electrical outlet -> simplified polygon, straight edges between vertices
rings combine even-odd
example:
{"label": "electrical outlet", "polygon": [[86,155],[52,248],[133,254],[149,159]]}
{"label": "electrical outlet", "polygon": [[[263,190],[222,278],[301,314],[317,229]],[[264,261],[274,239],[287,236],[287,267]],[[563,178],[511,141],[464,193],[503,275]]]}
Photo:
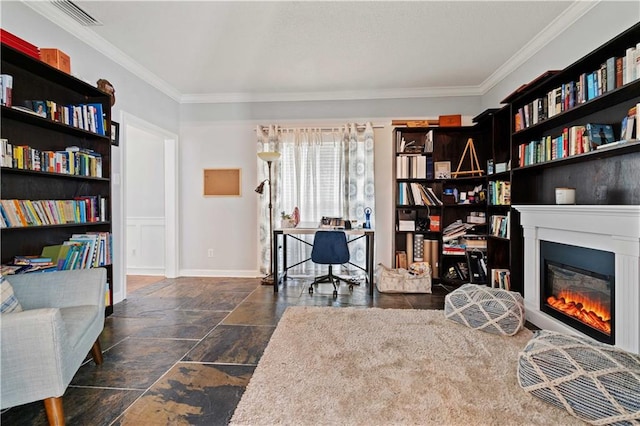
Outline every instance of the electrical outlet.
{"label": "electrical outlet", "polygon": [[214,252],[212,248],[209,248],[207,251],[207,256],[210,258],[214,257]]}

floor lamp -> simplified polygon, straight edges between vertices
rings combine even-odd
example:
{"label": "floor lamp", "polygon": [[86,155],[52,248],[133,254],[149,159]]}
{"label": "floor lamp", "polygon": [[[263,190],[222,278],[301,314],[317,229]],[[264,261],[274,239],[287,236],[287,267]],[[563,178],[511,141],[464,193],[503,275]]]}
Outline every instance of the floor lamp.
{"label": "floor lamp", "polygon": [[280,157],[280,152],[273,152],[265,151],[257,154],[260,159],[268,163],[268,178],[262,181],[255,190],[258,194],[263,194],[265,181],[267,182],[269,187],[269,201],[268,205],[269,213],[269,251],[270,253],[269,274],[261,280],[263,285],[277,285],[274,275],[278,272],[272,270],[273,266],[273,212],[272,187],[271,183],[272,181],[272,162],[277,161]]}

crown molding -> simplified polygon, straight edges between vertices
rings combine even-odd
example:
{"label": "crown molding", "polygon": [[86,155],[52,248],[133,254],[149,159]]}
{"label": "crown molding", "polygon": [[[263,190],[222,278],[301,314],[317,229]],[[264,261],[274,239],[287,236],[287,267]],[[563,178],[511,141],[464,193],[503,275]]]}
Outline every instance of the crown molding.
{"label": "crown molding", "polygon": [[593,1],[576,1],[548,25],[485,80],[478,86],[482,95],[486,94],[490,90],[501,81],[531,58],[544,47],[550,43],[585,14],[598,4],[601,0]]}
{"label": "crown molding", "polygon": [[586,13],[598,4],[602,0],[576,1],[478,86],[385,89],[381,90],[355,91],[272,93],[230,93],[182,94],[176,89],[94,32],[76,22],[47,1],[32,1],[22,0],[23,3],[55,24],[160,91],[181,104],[225,103],[276,102],[357,100],[447,97],[482,96],[528,60]]}
{"label": "crown molding", "polygon": [[100,36],[94,32],[83,26],[47,1],[32,1],[22,0],[22,3],[52,22],[56,25],[118,64],[130,72],[179,103],[180,95],[178,90],[137,62]]}

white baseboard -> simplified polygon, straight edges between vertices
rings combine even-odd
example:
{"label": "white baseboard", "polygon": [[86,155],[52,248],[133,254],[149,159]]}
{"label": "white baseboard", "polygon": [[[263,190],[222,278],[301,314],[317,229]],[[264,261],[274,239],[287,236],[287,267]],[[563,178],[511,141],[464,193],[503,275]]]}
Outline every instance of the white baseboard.
{"label": "white baseboard", "polygon": [[255,270],[216,270],[194,269],[180,269],[178,275],[178,276],[183,277],[227,277],[250,278],[260,278],[265,275]]}
{"label": "white baseboard", "polygon": [[128,267],[126,271],[126,275],[140,275],[161,276],[165,276],[165,268],[146,267],[148,268],[142,267]]}

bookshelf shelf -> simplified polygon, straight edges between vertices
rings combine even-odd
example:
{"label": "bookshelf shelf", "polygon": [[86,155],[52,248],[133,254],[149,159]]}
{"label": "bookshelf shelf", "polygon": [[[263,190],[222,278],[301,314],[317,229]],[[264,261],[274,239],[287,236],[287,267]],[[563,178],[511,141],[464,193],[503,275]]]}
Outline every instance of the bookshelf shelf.
{"label": "bookshelf shelf", "polygon": [[533,171],[548,168],[565,166],[571,164],[582,163],[588,161],[595,161],[617,156],[621,156],[632,153],[640,152],[640,141],[636,140],[614,145],[609,146],[604,145],[604,147],[597,150],[575,155],[520,167],[514,169],[514,174],[519,174],[523,172]]}
{"label": "bookshelf shelf", "polygon": [[636,80],[609,92],[551,117],[536,124],[515,132],[518,138],[524,138],[530,135],[534,137],[540,132],[550,131],[586,117],[599,113],[603,110],[622,105],[622,109],[626,111],[630,106],[635,105],[633,102],[640,90],[640,80]]}
{"label": "bookshelf shelf", "polygon": [[111,221],[103,221],[99,222],[85,222],[71,223],[61,224],[41,225],[19,226],[12,227],[2,228],[3,233],[7,233],[13,231],[20,231],[35,230],[53,228],[66,228],[89,227],[102,227],[106,225],[111,225]]}
{"label": "bookshelf shelf", "polygon": [[486,209],[486,203],[482,203],[466,204],[459,203],[457,204],[444,204],[444,207],[449,208],[469,209],[484,210]]}
{"label": "bookshelf shelf", "polygon": [[24,169],[20,169],[9,167],[2,167],[1,170],[3,174],[30,175],[30,176],[48,178],[71,179],[92,181],[105,182],[110,182],[110,178],[104,177],[85,176],[51,172],[30,170]]}
{"label": "bookshelf shelf", "polygon": [[89,138],[94,138],[97,140],[102,140],[106,143],[110,142],[108,136],[102,135],[76,127],[57,122],[53,120],[12,108],[2,106],[1,112],[3,119],[7,119],[16,120],[26,124],[40,127],[45,129],[54,130],[58,132],[72,134]]}
{"label": "bookshelf shelf", "polygon": [[[110,96],[87,83],[3,44],[1,48],[2,73],[13,76],[12,98],[14,106],[28,105],[30,101],[51,101],[61,106],[71,105],[94,104],[102,110],[103,116],[99,122],[95,119],[93,124],[105,125],[106,136],[6,106],[0,107],[2,138],[7,141],[6,161],[13,162],[14,147],[23,147],[21,153],[29,153],[25,160],[31,165],[36,164],[35,158],[43,152],[64,152],[70,146],[95,153],[93,157],[101,160],[102,177],[68,174],[24,168],[10,167],[4,161],[0,171],[2,200],[72,200],[78,197],[91,197],[93,201],[86,201],[87,218],[91,204],[91,215],[96,213],[95,206],[101,206],[96,200],[106,200],[106,220],[95,222],[80,222],[8,227],[1,228],[1,263],[10,263],[16,255],[40,255],[44,246],[59,245],[67,241],[75,234],[100,233],[103,237],[112,231],[110,208],[111,198],[111,143],[108,134],[111,121],[111,100]],[[113,301],[113,268],[109,261],[106,267],[109,286],[109,300]],[[110,315],[113,311],[112,303],[108,303],[105,314]],[[42,165],[45,157],[38,157]]]}

